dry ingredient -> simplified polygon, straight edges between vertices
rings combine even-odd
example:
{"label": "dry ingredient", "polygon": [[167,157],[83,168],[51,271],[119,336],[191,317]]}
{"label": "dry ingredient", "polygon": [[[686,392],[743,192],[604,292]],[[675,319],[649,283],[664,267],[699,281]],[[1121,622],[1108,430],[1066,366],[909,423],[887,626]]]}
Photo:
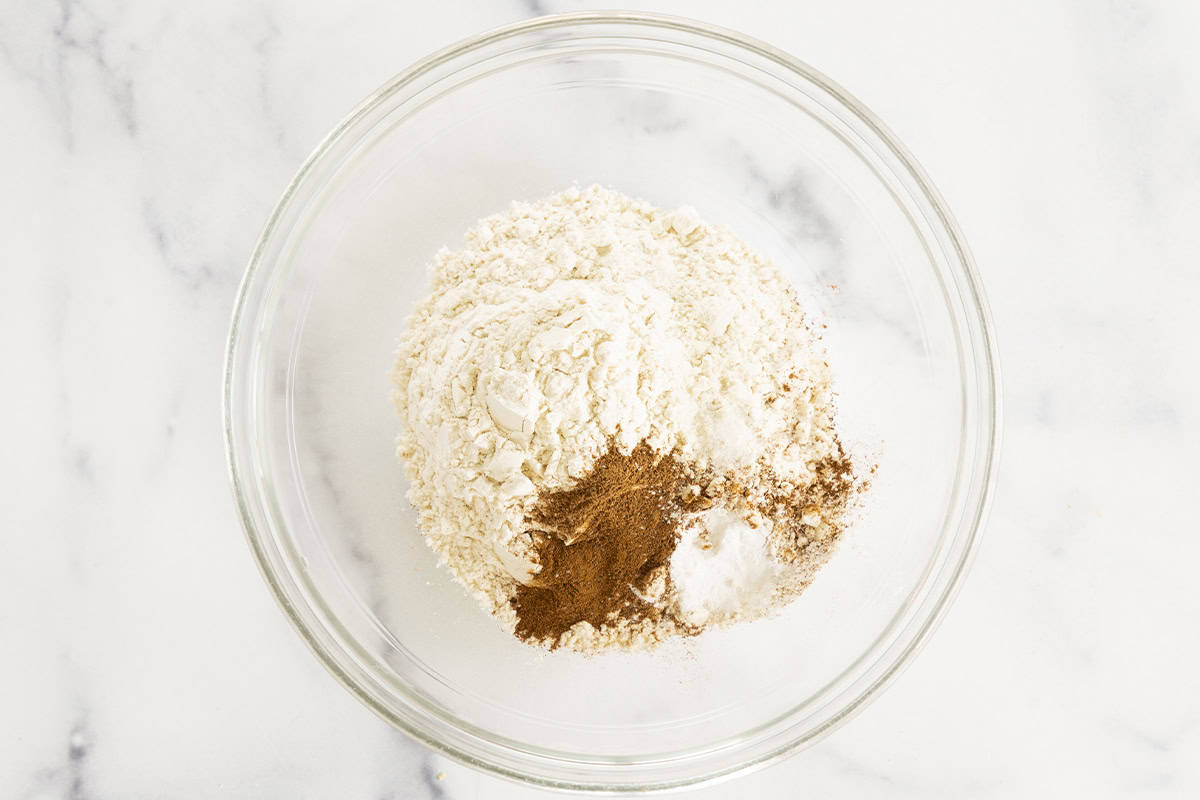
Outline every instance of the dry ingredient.
{"label": "dry ingredient", "polygon": [[703,625],[713,620],[735,616],[744,608],[763,608],[769,603],[778,583],[782,565],[770,555],[768,537],[771,529],[762,525],[754,527],[740,514],[723,507],[713,507],[699,516],[684,528],[677,548],[671,557],[670,572],[677,590],[677,612],[680,620],[691,625]]}
{"label": "dry ingredient", "polygon": [[517,616],[516,634],[522,639],[554,642],[580,622],[596,627],[621,620],[657,623],[664,614],[660,604],[668,563],[676,544],[680,512],[684,509],[682,491],[687,482],[685,471],[671,455],[658,455],[643,443],[627,456],[613,449],[600,458],[585,478],[572,488],[552,492],[540,500],[528,519],[542,569],[525,585],[518,586],[512,604]]}
{"label": "dry ingredient", "polygon": [[396,354],[394,398],[401,422],[398,443],[426,538],[454,574],[500,621],[525,641],[582,650],[651,645],[667,637],[761,615],[798,594],[830,553],[859,484],[835,433],[830,370],[790,286],[771,264],[726,229],[704,224],[690,208],[668,213],[595,185],[512,207],[475,225],[461,249],[437,253],[431,293],[411,317]]}

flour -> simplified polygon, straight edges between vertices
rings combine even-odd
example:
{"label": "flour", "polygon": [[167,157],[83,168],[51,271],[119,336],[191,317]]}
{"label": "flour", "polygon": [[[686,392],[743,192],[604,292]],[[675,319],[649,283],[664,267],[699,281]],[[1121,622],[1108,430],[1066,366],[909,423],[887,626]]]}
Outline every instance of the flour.
{"label": "flour", "polygon": [[[411,497],[427,539],[460,581],[509,626],[514,619],[510,601],[518,584],[530,582],[541,568],[526,520],[540,493],[564,488],[581,478],[612,445],[627,455],[641,442],[704,470],[753,481],[768,473],[785,487],[803,486],[815,465],[837,450],[828,367],[789,284],[772,265],[726,229],[704,224],[692,208],[666,213],[640,201],[595,186],[566,191],[534,203],[514,203],[507,212],[483,219],[466,236],[463,248],[438,252],[432,271],[432,292],[414,313],[399,344],[394,373],[394,400],[401,420],[397,447],[411,477]],[[729,550],[731,575],[766,576],[755,564],[763,538],[726,519],[720,527]],[[742,595],[698,600],[681,589],[691,618],[729,615]]]}

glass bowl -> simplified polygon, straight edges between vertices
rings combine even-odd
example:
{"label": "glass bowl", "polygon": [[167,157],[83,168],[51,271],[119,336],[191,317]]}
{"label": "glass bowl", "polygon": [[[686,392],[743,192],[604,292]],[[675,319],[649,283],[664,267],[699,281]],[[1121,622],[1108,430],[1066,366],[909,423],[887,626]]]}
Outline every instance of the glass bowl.
{"label": "glass bowl", "polygon": [[[709,780],[769,762],[819,739],[863,707],[913,655],[947,607],[977,542],[995,472],[998,413],[996,357],[982,291],[961,234],[921,169],[872,114],[821,74],[782,52],[734,33],[683,19],[616,13],[539,18],[478,36],[428,57],[393,79],[335,128],[298,173],[266,225],[241,287],[229,341],[225,382],[225,421],[232,485],[252,549],[276,598],[316,654],[344,685],[387,721],[447,755],[505,776],[556,787],[607,790],[659,789]],[[388,392],[394,346],[411,308],[427,289],[426,267],[439,246],[456,246],[470,223],[509,204],[594,181],[669,209],[689,203],[708,221],[728,226],[773,259],[794,282],[812,319],[822,325],[835,374],[843,439],[878,469],[861,516],[804,597],[776,617],[670,645],[652,653],[586,656],[535,650],[502,631],[439,566],[419,534],[393,444],[397,425]]]}

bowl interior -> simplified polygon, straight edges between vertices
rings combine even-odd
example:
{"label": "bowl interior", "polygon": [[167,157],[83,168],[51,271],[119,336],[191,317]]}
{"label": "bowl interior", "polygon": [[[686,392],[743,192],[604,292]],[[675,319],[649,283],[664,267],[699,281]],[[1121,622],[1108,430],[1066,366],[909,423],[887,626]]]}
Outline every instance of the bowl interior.
{"label": "bowl interior", "polygon": [[[233,443],[248,465],[263,557],[308,635],[354,689],[385,715],[462,756],[519,772],[524,755],[585,782],[594,771],[657,763],[664,781],[734,764],[759,742],[804,741],[830,725],[893,665],[931,614],[930,595],[961,562],[978,510],[969,492],[988,441],[978,416],[989,413],[969,328],[972,314],[955,253],[929,206],[856,117],[820,83],[711,37],[625,23],[536,29],[477,45],[376,98],[332,141],[282,204],[249,282],[238,349],[245,371],[230,400],[245,421]],[[667,208],[692,204],[706,221],[725,225],[772,258],[792,280],[823,333],[835,375],[843,438],[864,463],[878,465],[862,516],[806,594],[778,617],[676,643],[651,654],[544,654],[504,634],[448,576],[422,541],[394,448],[396,422],[388,391],[393,349],[411,308],[427,290],[427,266],[439,246],[457,247],[468,225],[510,203],[596,182]]]}

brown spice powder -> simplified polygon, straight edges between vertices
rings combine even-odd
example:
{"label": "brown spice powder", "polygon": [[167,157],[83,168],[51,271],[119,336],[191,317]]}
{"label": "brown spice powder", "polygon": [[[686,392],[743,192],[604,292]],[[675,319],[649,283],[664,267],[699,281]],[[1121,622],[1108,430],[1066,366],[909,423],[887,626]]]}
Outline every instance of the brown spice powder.
{"label": "brown spice powder", "polygon": [[661,619],[665,612],[646,597],[655,578],[663,579],[677,541],[679,517],[695,500],[682,494],[689,482],[686,469],[670,455],[657,454],[643,442],[627,455],[613,448],[598,460],[591,471],[572,488],[552,492],[540,498],[528,521],[542,568],[529,585],[520,585],[511,602],[517,616],[516,635],[526,641],[547,643],[552,647],[575,624],[586,621],[597,628],[623,619],[632,621]]}
{"label": "brown spice powder", "polygon": [[835,439],[836,453],[817,463],[814,469],[814,479],[808,484],[791,491],[768,494],[759,511],[778,519],[777,554],[786,561],[799,561],[808,545],[814,542],[829,545],[840,536],[845,527],[847,512],[854,498],[867,488],[867,484],[855,474],[852,461],[846,453],[840,441]]}

